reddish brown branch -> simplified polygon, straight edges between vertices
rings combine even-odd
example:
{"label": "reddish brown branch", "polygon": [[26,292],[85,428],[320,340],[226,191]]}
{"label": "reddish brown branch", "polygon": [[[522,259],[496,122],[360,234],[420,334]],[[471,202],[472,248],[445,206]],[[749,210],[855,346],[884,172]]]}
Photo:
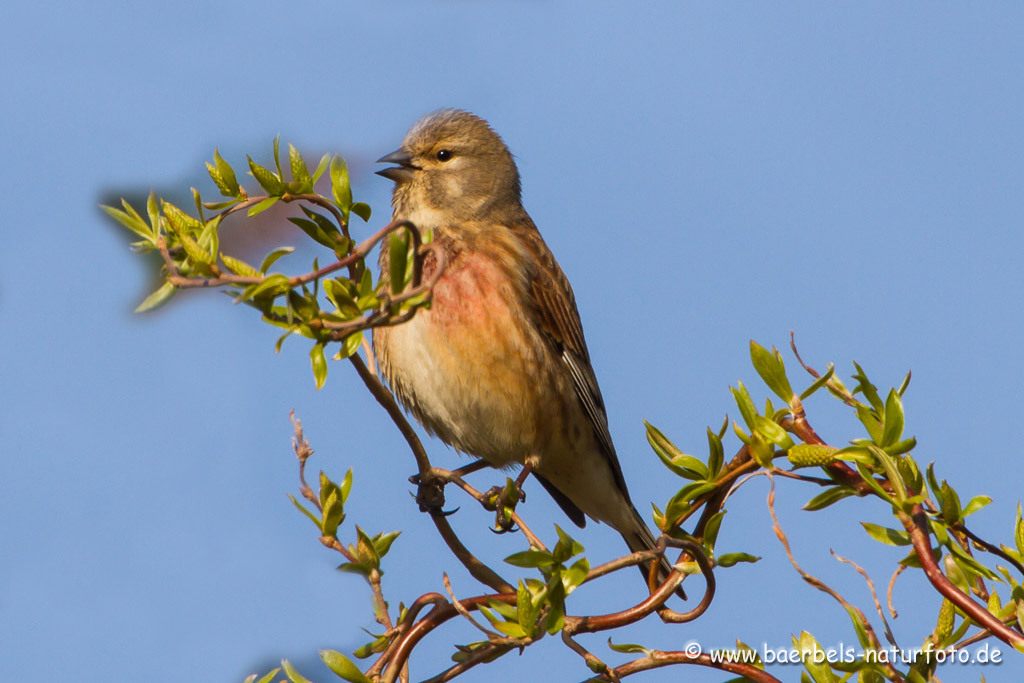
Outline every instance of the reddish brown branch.
{"label": "reddish brown branch", "polygon": [[941,570],[935,560],[928,534],[928,523],[926,515],[920,504],[914,504],[911,515],[901,512],[897,513],[906,530],[909,534],[916,554],[928,579],[940,594],[949,600],[969,617],[982,627],[990,631],[1001,640],[1014,647],[1024,647],[1024,635],[1008,627],[993,615],[983,606],[976,602],[952,583]]}
{"label": "reddish brown branch", "polygon": [[[682,613],[663,607],[665,603],[685,577],[677,570],[672,571],[658,589],[642,602],[632,607],[618,612],[602,615],[578,617],[566,616],[564,630],[570,635],[608,630],[634,623],[657,611],[660,617],[667,623],[683,623],[694,620],[706,611],[714,597],[715,589],[715,581],[712,569],[702,549],[696,543],[663,537],[659,541],[659,552],[666,544],[683,549],[693,557],[700,568],[706,584],[705,593],[700,603],[692,610]],[[641,552],[629,556],[629,561],[623,562],[621,566],[638,563],[645,558],[645,553]],[[604,569],[604,565],[598,569]]]}
{"label": "reddish brown branch", "polygon": [[[417,644],[429,633],[450,619],[459,615],[459,611],[447,601],[435,605],[431,611],[401,636],[381,679],[382,683],[394,683],[398,673]],[[477,610],[481,605],[486,606],[492,601],[504,602],[515,606],[517,595],[513,592],[494,595],[487,595],[471,597],[459,601],[460,607],[468,611]]]}
{"label": "reddish brown branch", "polygon": [[[647,656],[619,666],[614,668],[615,675],[623,677],[649,670],[677,664],[694,664],[717,669],[742,676],[756,683],[782,683],[778,679],[761,669],[749,664],[730,661],[723,655],[718,661],[713,660],[709,654],[703,653],[695,655],[682,651],[665,651],[651,650]],[[606,677],[600,677],[589,680],[593,681],[610,680]]]}

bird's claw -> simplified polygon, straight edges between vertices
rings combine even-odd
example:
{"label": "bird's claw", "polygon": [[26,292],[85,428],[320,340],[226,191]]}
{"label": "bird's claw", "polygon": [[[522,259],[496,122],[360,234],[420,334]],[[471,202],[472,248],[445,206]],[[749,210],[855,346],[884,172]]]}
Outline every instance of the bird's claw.
{"label": "bird's claw", "polygon": [[525,494],[516,481],[509,479],[504,487],[495,486],[488,490],[482,495],[481,502],[485,508],[496,513],[495,527],[491,530],[501,534],[516,530],[512,515],[518,503],[525,501]]}
{"label": "bird's claw", "polygon": [[409,482],[417,486],[415,498],[421,512],[428,512],[433,515],[449,516],[459,509],[447,511],[443,509],[445,504],[444,489],[445,481],[436,477],[423,477],[418,474],[410,477]]}

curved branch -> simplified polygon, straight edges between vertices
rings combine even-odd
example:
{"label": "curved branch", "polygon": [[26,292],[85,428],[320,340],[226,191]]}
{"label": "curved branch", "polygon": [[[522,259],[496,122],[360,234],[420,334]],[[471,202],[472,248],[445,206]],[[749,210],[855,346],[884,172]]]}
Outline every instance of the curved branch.
{"label": "curved branch", "polygon": [[[732,662],[723,656],[720,661],[716,661],[708,654],[693,655],[684,651],[665,651],[651,650],[647,656],[614,668],[614,673],[621,678],[652,669],[678,664],[694,664],[717,669],[742,676],[756,683],[782,683],[778,679],[764,671],[752,665],[738,662]],[[610,680],[605,677],[588,679],[592,681]]]}
{"label": "curved branch", "polygon": [[[400,639],[381,679],[382,683],[394,683],[398,673],[419,641],[433,630],[450,619],[459,615],[459,611],[447,600],[442,604],[435,604],[434,608],[425,616],[411,627]],[[492,600],[515,605],[517,596],[514,592],[494,595],[485,595],[468,598],[459,601],[460,607],[467,611],[479,609],[481,605],[486,606]]]}
{"label": "curved branch", "polygon": [[[684,623],[695,619],[706,611],[714,596],[715,582],[711,566],[699,545],[690,542],[663,537],[659,541],[659,547],[664,548],[665,544],[684,549],[694,557],[700,568],[706,583],[705,593],[700,603],[691,611],[682,614],[662,606],[675,591],[684,578],[683,574],[677,570],[673,570],[659,588],[642,602],[628,609],[613,613],[593,616],[576,617],[566,616],[564,629],[570,636],[582,633],[594,632],[616,628],[636,622],[656,611],[666,623]],[[632,554],[627,562],[621,563],[616,569],[638,563],[645,558],[645,551]],[[598,568],[603,570],[607,565]]]}
{"label": "curved branch", "polygon": [[1008,627],[993,615],[983,606],[976,602],[952,583],[941,570],[935,560],[928,535],[928,523],[923,507],[919,504],[915,504],[910,515],[898,511],[899,518],[910,536],[915,552],[921,563],[926,576],[939,593],[948,599],[957,607],[983,628],[987,629],[1004,642],[1017,648],[1024,647],[1024,635]]}

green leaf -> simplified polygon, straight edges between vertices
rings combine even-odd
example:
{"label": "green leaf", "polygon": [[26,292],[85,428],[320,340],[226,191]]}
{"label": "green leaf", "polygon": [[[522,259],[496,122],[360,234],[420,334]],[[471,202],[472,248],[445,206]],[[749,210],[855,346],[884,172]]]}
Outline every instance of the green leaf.
{"label": "green leaf", "polygon": [[219,149],[215,148],[214,157],[216,168],[216,176],[211,168],[209,173],[223,196],[236,197],[240,194],[240,188],[234,170],[219,153]]}
{"label": "green leaf", "polygon": [[1024,520],[1022,517],[1021,505],[1019,502],[1018,505],[1017,516],[1015,530],[1015,543],[1018,553],[1024,555]]}
{"label": "green leaf", "polygon": [[351,490],[353,482],[353,472],[351,467],[346,473],[339,488],[340,494],[340,498],[343,503],[346,502]]}
{"label": "green leaf", "polygon": [[407,255],[409,244],[409,236],[405,230],[401,230],[391,233],[389,255],[390,260],[389,267],[390,286],[392,294],[399,294],[405,287],[405,274],[407,262]]}
{"label": "green leaf", "polygon": [[319,655],[323,661],[332,672],[344,679],[353,683],[373,683],[354,663],[342,654],[334,650],[327,649],[319,650]]}
{"label": "green leaf", "polygon": [[335,360],[341,360],[349,357],[356,353],[360,346],[363,340],[363,329],[346,336],[341,343],[341,347],[334,357]]}
{"label": "green leaf", "polygon": [[837,486],[829,488],[814,497],[803,506],[804,510],[811,511],[823,509],[841,500],[855,494],[852,489]]}
{"label": "green leaf", "polygon": [[955,524],[961,520],[961,507],[958,495],[954,489],[953,490],[944,479],[941,486],[941,511],[943,519],[949,525]]}
{"label": "green leaf", "polygon": [[248,298],[255,298],[272,292],[275,296],[290,289],[289,279],[284,275],[277,272],[266,277],[262,282],[252,285],[245,290],[241,296]]}
{"label": "green leaf", "polygon": [[911,371],[908,372],[900,386],[897,391],[897,392],[901,398],[909,386],[911,379]]}
{"label": "green leaf", "polygon": [[364,222],[369,222],[372,212],[371,208],[368,204],[360,202],[352,203],[351,212],[355,214],[364,220]]}
{"label": "green leaf", "polygon": [[274,137],[273,145],[273,149],[275,165],[278,177],[283,179],[283,173],[280,161],[280,134]]}
{"label": "green leaf", "polygon": [[331,154],[324,154],[319,162],[317,167],[312,175],[312,182],[315,183],[327,168],[331,157]]}
{"label": "green leaf", "polygon": [[192,237],[184,233],[178,235],[179,240],[190,261],[194,264],[211,265],[214,261],[214,256],[205,249],[200,246]]}
{"label": "green leaf", "polygon": [[151,294],[141,303],[135,309],[134,313],[141,313],[156,309],[166,303],[173,296],[176,291],[176,287],[169,282],[165,282],[163,285]]}
{"label": "green leaf", "polygon": [[709,518],[704,531],[704,544],[706,548],[713,549],[715,545],[721,524],[724,518],[726,510],[721,510]]}
{"label": "green leaf", "polygon": [[321,525],[322,535],[336,538],[337,530],[343,522],[345,518],[343,503],[339,499],[336,489],[328,495],[323,505]]}
{"label": "green leaf", "polygon": [[689,484],[680,489],[667,504],[665,512],[665,519],[674,523],[683,513],[688,511],[691,506],[691,502],[700,496],[715,490],[717,488],[715,484],[704,481],[697,481]]}
{"label": "green leaf", "polygon": [[361,314],[361,309],[346,286],[352,284],[346,279],[337,278],[332,278],[323,281],[324,292],[330,301],[343,316],[349,318],[353,318]]}
{"label": "green leaf", "polygon": [[311,683],[311,681],[300,674],[291,664],[287,659],[281,661],[284,672],[288,677],[289,681],[292,683]]}
{"label": "green leaf", "polygon": [[324,348],[322,343],[317,343],[312,348],[310,352],[311,362],[317,390],[321,389],[326,380],[328,370],[326,358],[324,352]]}
{"label": "green leaf", "polygon": [[496,622],[493,625],[496,630],[512,638],[522,638],[526,636],[526,633],[522,626],[517,623],[509,622]]}
{"label": "green leaf", "polygon": [[899,394],[894,390],[890,390],[885,406],[882,434],[879,445],[883,447],[889,446],[897,442],[902,435],[904,424],[904,413],[901,400]]}
{"label": "green leaf", "polygon": [[882,467],[887,478],[891,484],[892,492],[892,496],[900,503],[905,502],[907,495],[907,487],[895,463],[894,459],[879,448],[873,445],[869,445],[868,448]]}
{"label": "green leaf", "polygon": [[724,461],[724,450],[720,437],[708,427],[707,430],[707,435],[709,446],[709,455],[707,469],[709,479],[716,477],[721,471]]}
{"label": "green leaf", "polygon": [[791,448],[795,445],[792,439],[789,435],[780,425],[764,416],[756,414],[752,416],[753,422],[751,427],[761,434],[781,449],[785,450]]}
{"label": "green leaf", "polygon": [[[490,608],[508,620],[515,621],[517,618],[517,612],[515,607],[506,603],[490,599],[489,602]],[[493,624],[501,621],[495,615],[485,608],[481,607],[481,611],[488,619]]]}
{"label": "green leaf", "polygon": [[801,400],[805,400],[812,395],[822,387],[826,385],[832,377],[834,373],[834,366],[830,363],[828,365],[827,372],[814,381],[811,385],[800,394]]}
{"label": "green leaf", "polygon": [[770,352],[753,340],[750,340],[750,351],[752,363],[756,371],[768,387],[788,405],[791,401],[794,394],[785,372],[784,364],[778,351],[774,349]]}
{"label": "green leaf", "polygon": [[872,407],[880,414],[883,412],[884,408],[882,401],[878,395],[876,387],[870,382],[862,368],[855,362],[853,363],[858,372],[852,377],[858,381],[858,385],[854,389],[852,393],[856,394],[860,392],[867,398]]}
{"label": "green leaf", "polygon": [[291,253],[294,251],[294,247],[286,246],[285,247],[281,247],[274,250],[264,259],[260,266],[259,271],[262,273],[266,273],[273,263],[283,256]]}
{"label": "green leaf", "polygon": [[608,644],[609,648],[616,652],[628,654],[639,654],[641,653],[646,655],[650,653],[648,649],[641,645],[637,644],[630,644],[626,643],[622,644],[614,644],[610,636],[608,639]]}
{"label": "green leaf", "polygon": [[505,562],[514,566],[525,568],[534,568],[553,566],[556,562],[551,553],[535,550],[527,550],[515,553],[505,558]]}
{"label": "green leaf", "polygon": [[401,533],[401,531],[393,531],[386,534],[382,533],[375,536],[371,539],[377,552],[378,556],[382,558],[386,556],[390,549],[393,543]]}
{"label": "green leaf", "polygon": [[897,442],[885,447],[884,450],[887,454],[894,456],[901,455],[910,451],[916,447],[916,437],[911,437],[911,438]]}
{"label": "green leaf", "polygon": [[706,465],[697,458],[683,453],[659,430],[644,419],[647,439],[652,448],[667,468],[679,476],[694,480],[703,480],[708,478],[708,471]]}
{"label": "green leaf", "polygon": [[867,407],[861,404],[857,404],[856,410],[858,418],[864,426],[870,437],[875,443],[881,443],[882,435],[882,430],[878,419],[874,413]]}
{"label": "green leaf", "polygon": [[276,174],[255,162],[252,158],[247,155],[251,175],[255,178],[260,185],[269,195],[278,197],[284,193],[285,189],[282,179]]}
{"label": "green leaf", "polygon": [[322,530],[321,520],[317,518],[314,514],[303,505],[293,496],[291,494],[287,494],[289,499],[290,499],[295,507],[304,514],[317,526],[318,530]]}
{"label": "green leaf", "polygon": [[226,268],[236,275],[248,277],[258,277],[262,275],[260,271],[243,261],[222,253],[221,252],[220,256]]}
{"label": "green leaf", "polygon": [[[269,672],[259,679],[256,683],[272,683],[273,679],[280,671],[280,667],[278,667]],[[255,673],[246,679],[246,683],[250,683],[250,679],[255,679]]]}
{"label": "green leaf", "polygon": [[290,168],[293,180],[301,185],[306,189],[312,190],[312,180],[306,164],[299,150],[293,145],[289,143],[289,154]]}
{"label": "green leaf", "polygon": [[349,176],[346,163],[340,155],[336,155],[331,159],[330,166],[330,174],[332,185],[332,191],[335,201],[347,220],[352,204],[352,196]]}
{"label": "green leaf", "polygon": [[955,557],[955,560],[962,569],[967,570],[991,580],[1001,580],[997,574],[970,555],[960,547],[958,543],[954,542],[946,545]]}
{"label": "green leaf", "polygon": [[754,429],[753,422],[753,416],[758,414],[755,406],[750,396],[742,382],[738,382],[738,389],[730,387],[732,393],[746,425],[751,429]]}
{"label": "green leaf", "polygon": [[559,540],[551,554],[557,563],[563,563],[569,559],[583,552],[585,547],[566,533],[556,523],[555,527]]}
{"label": "green leaf", "polygon": [[149,226],[142,220],[131,215],[125,211],[122,211],[111,206],[101,205],[100,208],[107,214],[127,229],[151,242],[155,241],[153,233]]}
{"label": "green leaf", "polygon": [[358,558],[366,565],[373,568],[379,568],[380,562],[380,557],[372,541],[360,527],[356,526]]}
{"label": "green leaf", "polygon": [[[210,255],[210,264],[216,263],[216,256],[219,251],[219,239],[218,230],[221,218],[220,216],[216,216],[204,225],[203,225],[197,241],[200,246]],[[197,220],[196,224],[200,225]]]}
{"label": "green leaf", "polygon": [[533,604],[532,595],[520,579],[518,585],[516,606],[518,623],[523,629],[525,634],[529,635],[533,635],[535,628],[535,623],[539,614],[539,608]]}
{"label": "green leaf", "polygon": [[590,569],[589,561],[585,557],[578,559],[575,563],[562,573],[563,584],[566,594],[570,593],[583,583]]}
{"label": "green leaf", "polygon": [[280,197],[272,196],[264,199],[248,209],[247,214],[248,217],[253,217],[265,211],[277,203]]}
{"label": "green leaf", "polygon": [[158,234],[160,226],[160,215],[159,211],[158,198],[155,191],[151,190],[147,200],[147,210],[149,219],[153,234]]}
{"label": "green leaf", "polygon": [[288,217],[287,220],[301,229],[305,234],[318,243],[331,249],[335,249],[343,239],[338,231],[334,228],[334,233],[325,231],[321,225],[314,221],[296,217]]}
{"label": "green leaf", "polygon": [[721,555],[716,558],[716,565],[725,568],[731,567],[738,563],[755,563],[763,558],[751,554],[740,552],[735,553],[729,553]]}
{"label": "green leaf", "polygon": [[872,538],[886,545],[899,546],[911,545],[911,540],[907,532],[880,526],[872,523],[861,522],[861,524]]}

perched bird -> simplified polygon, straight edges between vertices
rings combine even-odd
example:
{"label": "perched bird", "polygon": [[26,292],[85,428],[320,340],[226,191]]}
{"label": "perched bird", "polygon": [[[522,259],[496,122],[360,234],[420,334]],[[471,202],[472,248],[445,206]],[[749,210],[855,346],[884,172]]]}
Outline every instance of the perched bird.
{"label": "perched bird", "polygon": [[[620,532],[631,552],[654,548],[655,539],[631,501],[609,432],[605,407],[590,360],[571,285],[521,203],[520,176],[510,151],[485,120],[463,110],[441,110],[427,115],[409,130],[399,149],[378,161],[396,165],[377,172],[395,183],[393,198],[394,218],[411,221],[423,234],[430,230],[446,257],[446,267],[433,290],[433,305],[399,326],[374,328],[373,342],[382,373],[400,401],[428,431],[461,452],[475,456],[500,469],[535,458],[533,474],[575,524],[584,527],[586,515]],[[380,253],[381,273],[388,274],[389,249]],[[663,557],[658,573],[663,579],[672,568]],[[436,265],[426,263],[424,277]]]}

